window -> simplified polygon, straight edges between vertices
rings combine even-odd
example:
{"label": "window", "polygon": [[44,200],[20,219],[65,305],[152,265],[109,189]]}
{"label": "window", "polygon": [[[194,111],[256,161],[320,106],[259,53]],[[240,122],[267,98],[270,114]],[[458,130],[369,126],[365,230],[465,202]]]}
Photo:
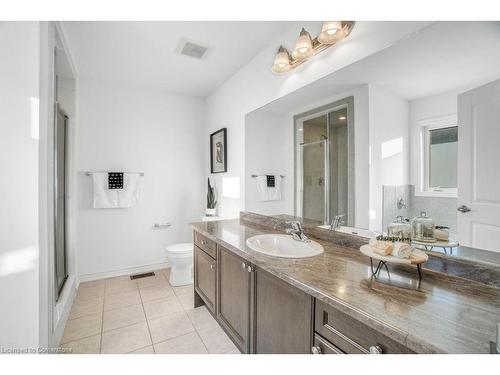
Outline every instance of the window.
{"label": "window", "polygon": [[429,189],[452,188],[457,188],[457,155],[458,133],[458,126],[455,126],[446,128],[429,130]]}
{"label": "window", "polygon": [[420,166],[418,195],[430,196],[453,197],[457,197],[457,173],[458,129],[456,115],[430,119],[420,122],[420,153],[419,162]]}

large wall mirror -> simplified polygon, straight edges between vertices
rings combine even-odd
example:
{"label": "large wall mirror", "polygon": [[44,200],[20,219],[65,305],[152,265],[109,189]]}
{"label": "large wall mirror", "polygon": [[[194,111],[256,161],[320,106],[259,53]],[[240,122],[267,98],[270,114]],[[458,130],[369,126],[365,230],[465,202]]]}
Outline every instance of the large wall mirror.
{"label": "large wall mirror", "polygon": [[[448,232],[450,238],[464,246],[500,253],[500,88],[500,22],[437,22],[420,32],[400,41],[380,52],[357,62],[248,114],[245,127],[245,210],[262,214],[296,216],[329,230],[334,229],[368,236],[386,232],[394,222],[415,218],[423,213]],[[280,194],[266,194],[264,187],[268,175],[280,179]]]}

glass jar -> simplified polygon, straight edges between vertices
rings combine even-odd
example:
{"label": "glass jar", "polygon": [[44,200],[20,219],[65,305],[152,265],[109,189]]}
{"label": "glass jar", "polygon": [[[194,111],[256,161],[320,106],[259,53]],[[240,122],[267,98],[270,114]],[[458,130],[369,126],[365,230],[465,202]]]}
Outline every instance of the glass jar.
{"label": "glass jar", "polygon": [[417,241],[430,242],[435,242],[434,234],[435,226],[434,221],[427,215],[425,211],[422,211],[419,217],[415,217],[412,221],[411,225],[412,231],[412,239]]}
{"label": "glass jar", "polygon": [[388,235],[389,237],[410,238],[411,238],[411,224],[409,223],[409,219],[405,218],[402,216],[397,216],[395,220],[388,225],[388,230],[387,228]]}

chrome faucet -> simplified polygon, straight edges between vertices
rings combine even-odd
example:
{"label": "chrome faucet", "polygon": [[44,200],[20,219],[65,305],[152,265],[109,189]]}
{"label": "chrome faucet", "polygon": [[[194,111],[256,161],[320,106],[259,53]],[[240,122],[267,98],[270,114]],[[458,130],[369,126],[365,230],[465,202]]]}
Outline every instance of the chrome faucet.
{"label": "chrome faucet", "polygon": [[291,227],[286,230],[286,233],[292,235],[293,239],[303,242],[310,242],[310,239],[304,234],[303,229],[299,221],[290,221],[290,222],[285,223]]}
{"label": "chrome faucet", "polygon": [[344,222],[345,215],[341,214],[343,215],[336,215],[333,219],[330,224],[330,229],[336,231]]}

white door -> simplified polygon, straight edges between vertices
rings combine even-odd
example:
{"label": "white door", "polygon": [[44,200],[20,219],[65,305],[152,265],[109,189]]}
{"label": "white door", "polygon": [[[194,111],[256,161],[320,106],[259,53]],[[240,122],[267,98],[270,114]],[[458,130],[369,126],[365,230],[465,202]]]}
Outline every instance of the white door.
{"label": "white door", "polygon": [[461,245],[468,246],[500,252],[500,79],[464,93],[458,96],[458,119],[459,127],[458,146],[458,235]]}

